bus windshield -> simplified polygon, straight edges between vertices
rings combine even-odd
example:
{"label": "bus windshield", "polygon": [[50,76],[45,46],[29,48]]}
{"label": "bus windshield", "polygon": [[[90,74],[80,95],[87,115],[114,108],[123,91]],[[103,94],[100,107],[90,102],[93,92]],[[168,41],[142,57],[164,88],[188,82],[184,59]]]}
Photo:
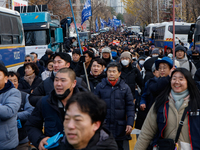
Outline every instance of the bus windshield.
{"label": "bus windshield", "polygon": [[42,30],[34,31],[30,30],[32,31],[24,31],[25,37],[25,44],[26,46],[37,45],[47,45],[48,43],[47,32],[48,34],[47,30]]}
{"label": "bus windshield", "polygon": [[[185,26],[187,25],[182,26],[184,25],[176,25],[175,28],[175,34],[188,34],[188,33],[190,30],[190,26],[189,25]],[[173,35],[173,27],[171,24],[168,28],[168,31],[172,33]]]}

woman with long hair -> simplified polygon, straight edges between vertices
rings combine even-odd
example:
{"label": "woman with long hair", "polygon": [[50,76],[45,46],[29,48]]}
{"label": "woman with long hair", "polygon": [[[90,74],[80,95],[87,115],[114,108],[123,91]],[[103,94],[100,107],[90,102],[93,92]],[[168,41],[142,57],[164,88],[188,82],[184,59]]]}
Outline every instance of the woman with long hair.
{"label": "woman with long hair", "polygon": [[159,139],[170,139],[175,140],[176,134],[184,111],[187,106],[187,113],[184,119],[183,124],[178,141],[178,150],[182,150],[183,148],[189,150],[195,150],[200,149],[200,143],[199,145],[200,137],[200,132],[199,128],[200,124],[200,116],[199,112],[200,104],[200,93],[198,89],[195,84],[195,82],[192,77],[190,72],[186,69],[182,68],[178,68],[173,71],[171,75],[171,79],[167,87],[160,94],[156,99],[155,103],[151,108],[148,114],[144,123],[140,134],[138,140],[134,149],[137,150],[145,150],[148,148],[152,149],[152,148],[156,149],[157,143]]}

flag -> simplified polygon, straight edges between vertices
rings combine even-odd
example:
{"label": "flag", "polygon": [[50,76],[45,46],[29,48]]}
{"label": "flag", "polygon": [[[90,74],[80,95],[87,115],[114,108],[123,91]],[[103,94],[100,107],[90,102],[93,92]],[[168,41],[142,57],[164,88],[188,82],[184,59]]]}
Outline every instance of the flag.
{"label": "flag", "polygon": [[105,28],[104,27],[104,23],[102,19],[100,17],[101,29]]}
{"label": "flag", "polygon": [[112,22],[110,18],[108,20],[108,26],[112,27]]}
{"label": "flag", "polygon": [[92,16],[91,2],[91,0],[87,0],[85,3],[84,7],[82,11],[82,18],[81,25],[87,20],[88,20],[90,16]]}
{"label": "flag", "polygon": [[121,24],[121,20],[115,19],[113,19],[113,22],[115,26],[120,26]]}
{"label": "flag", "polygon": [[107,23],[103,18],[102,21],[104,24],[105,25],[107,25]]}
{"label": "flag", "polygon": [[96,32],[100,31],[99,30],[98,23],[98,18],[96,16],[95,26],[96,24]]}

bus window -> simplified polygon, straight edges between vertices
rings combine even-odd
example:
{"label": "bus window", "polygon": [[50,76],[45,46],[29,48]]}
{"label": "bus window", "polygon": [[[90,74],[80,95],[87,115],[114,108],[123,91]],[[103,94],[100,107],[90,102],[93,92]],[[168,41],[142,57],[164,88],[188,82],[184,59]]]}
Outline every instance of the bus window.
{"label": "bus window", "polygon": [[22,43],[23,38],[22,40],[23,35],[22,37],[23,34],[22,27],[20,23],[19,24],[20,18],[18,17],[19,18],[13,17],[11,17],[12,24],[12,28],[13,40],[13,44],[17,44]]}
{"label": "bus window", "polygon": [[1,44],[4,45],[12,44],[12,36],[10,35],[2,35],[1,38]]}
{"label": "bus window", "polygon": [[155,39],[164,40],[165,31],[165,27],[160,27],[156,29],[155,35]]}
{"label": "bus window", "polygon": [[2,15],[1,18],[1,22],[0,20],[1,26],[1,28],[0,33],[3,34],[10,34],[11,36],[12,32],[12,28],[11,24],[10,17],[9,17],[6,15]]}
{"label": "bus window", "polygon": [[20,21],[20,17],[14,17],[3,14],[1,14],[0,17],[0,30],[1,42],[0,42],[2,45],[11,44],[18,44],[22,43],[23,39],[23,34],[22,27]]}
{"label": "bus window", "polygon": [[45,30],[40,30],[38,31],[25,31],[25,44],[26,46],[37,45],[46,45],[48,44],[47,31]]}
{"label": "bus window", "polygon": [[[176,25],[175,28],[175,34],[188,34],[188,33],[190,30],[190,26],[189,25],[185,26],[187,25]],[[168,28],[168,31],[172,33],[173,35],[173,27],[171,24]]]}

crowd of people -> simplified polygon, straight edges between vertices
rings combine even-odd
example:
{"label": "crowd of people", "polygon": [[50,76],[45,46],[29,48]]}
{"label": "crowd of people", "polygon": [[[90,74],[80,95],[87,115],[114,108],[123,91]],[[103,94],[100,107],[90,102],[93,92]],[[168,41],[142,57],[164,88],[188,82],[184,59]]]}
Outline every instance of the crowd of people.
{"label": "crowd of people", "polygon": [[[131,133],[133,128],[141,130],[134,149],[137,150],[155,149],[159,147],[162,149],[163,143],[172,142],[172,147],[178,150],[196,150],[200,149],[199,139],[200,135],[199,127],[200,123],[200,118],[199,114],[200,104],[199,98],[200,80],[199,52],[193,49],[193,47],[189,50],[180,43],[175,49],[175,59],[173,63],[173,52],[171,47],[156,48],[154,44],[150,42],[143,42],[141,38],[128,32],[109,31],[96,36],[87,41],[81,41],[82,54],[78,45],[73,44],[77,38],[72,38],[65,43],[65,52],[53,52],[48,48],[43,56],[39,61],[37,53],[33,52],[25,56],[24,65],[18,68],[17,72],[12,71],[8,71],[4,65],[0,63],[0,130],[1,134],[0,139],[0,149],[13,150],[28,150],[31,144],[36,148],[40,150],[50,149],[55,150],[129,150],[129,140],[131,140]],[[50,148],[50,139],[59,133],[63,134],[57,144]],[[163,138],[169,140],[163,142]],[[165,144],[164,148],[169,149]]]}

